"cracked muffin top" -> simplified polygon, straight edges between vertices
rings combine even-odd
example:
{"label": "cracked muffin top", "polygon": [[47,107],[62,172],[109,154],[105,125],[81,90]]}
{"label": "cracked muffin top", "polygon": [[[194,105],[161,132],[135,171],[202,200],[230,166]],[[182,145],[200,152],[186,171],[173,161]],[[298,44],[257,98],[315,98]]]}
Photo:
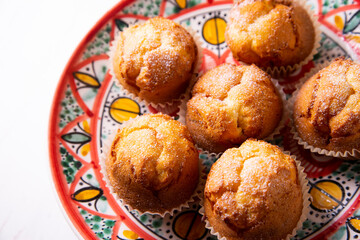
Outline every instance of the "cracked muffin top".
{"label": "cracked muffin top", "polygon": [[118,196],[131,206],[143,212],[148,211],[162,213],[177,207],[189,199],[197,185],[199,173],[198,166],[198,152],[194,145],[186,126],[166,115],[162,114],[153,114],[149,115],[144,115],[136,119],[127,126],[119,130],[113,142],[106,163],[106,171],[110,182]]}
{"label": "cracked muffin top", "polygon": [[179,97],[186,89],[194,71],[197,63],[197,47],[192,37],[183,27],[169,19],[159,17],[155,17],[145,22],[128,28],[121,32],[116,47],[113,60],[113,66],[115,75],[119,82],[129,91],[141,98],[149,102],[159,103],[166,102]]}
{"label": "cracked muffin top", "polygon": [[192,90],[193,97],[187,102],[186,123],[193,138],[200,147],[211,152],[221,152],[231,147],[237,146],[250,137],[262,139],[272,133],[280,121],[282,114],[282,101],[276,89],[273,84],[269,75],[254,65],[248,66],[239,66],[228,64],[223,64],[207,72],[199,78]]}
{"label": "cracked muffin top", "polygon": [[308,14],[296,1],[284,0],[240,0],[235,3],[230,11],[229,22],[227,26],[225,35],[226,41],[233,54],[234,58],[249,64],[253,63],[260,67],[276,67],[292,65],[299,63],[307,57],[311,52],[314,45],[315,37],[315,33],[313,24]]}
{"label": "cracked muffin top", "polygon": [[242,144],[239,148],[228,149],[212,166],[206,182],[204,204],[206,217],[213,228],[218,233],[229,240],[234,239],[284,239],[296,227],[302,212],[302,192],[298,177],[298,173],[295,161],[288,155],[283,153],[278,147],[259,140],[249,139]]}
{"label": "cracked muffin top", "polygon": [[360,149],[360,65],[350,60],[339,58],[334,61],[327,67],[320,71],[304,83],[295,99],[293,116],[296,130],[301,138],[310,145],[324,149],[343,152],[355,149]]}

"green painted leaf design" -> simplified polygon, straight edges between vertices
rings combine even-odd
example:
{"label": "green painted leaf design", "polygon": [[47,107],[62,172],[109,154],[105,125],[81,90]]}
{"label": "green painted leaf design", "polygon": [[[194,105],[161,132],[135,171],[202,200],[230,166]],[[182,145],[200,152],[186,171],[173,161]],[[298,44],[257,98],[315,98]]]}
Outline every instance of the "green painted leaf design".
{"label": "green painted leaf design", "polygon": [[346,232],[346,227],[342,226],[343,227],[340,227],[338,231],[331,237],[331,240],[333,240],[342,239]]}
{"label": "green painted leaf design", "polygon": [[72,132],[74,133],[69,133],[61,136],[61,138],[67,142],[77,144],[83,144],[91,141],[91,138],[89,136],[82,133]]}
{"label": "green painted leaf design", "polygon": [[359,25],[360,21],[360,10],[356,12],[350,19],[350,20],[345,23],[345,28],[344,26],[343,32],[344,34],[348,33],[352,31]]}
{"label": "green painted leaf design", "polygon": [[120,31],[122,31],[127,27],[129,26],[127,23],[119,19],[115,19],[115,23],[117,27]]}

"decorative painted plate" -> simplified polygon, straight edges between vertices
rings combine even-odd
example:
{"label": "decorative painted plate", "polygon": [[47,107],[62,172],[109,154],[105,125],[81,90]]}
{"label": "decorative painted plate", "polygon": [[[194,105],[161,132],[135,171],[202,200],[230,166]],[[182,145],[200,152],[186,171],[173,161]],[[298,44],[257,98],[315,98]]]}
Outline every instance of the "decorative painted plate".
{"label": "decorative painted plate", "polygon": [[[205,229],[198,212],[199,204],[197,200],[188,208],[163,217],[147,214],[140,215],[135,211],[130,211],[115,200],[106,186],[100,171],[99,158],[103,144],[111,133],[119,127],[124,121],[141,114],[161,111],[173,116],[177,115],[178,108],[176,104],[162,109],[158,109],[132,98],[118,88],[109,72],[108,63],[109,44],[117,33],[130,25],[138,23],[155,16],[164,16],[194,29],[201,38],[204,47],[201,73],[225,62],[235,62],[225,42],[224,32],[232,1],[193,0],[124,0],[107,13],[92,29],[82,41],[69,61],[61,78],[54,98],[50,121],[49,140],[51,170],[58,195],[69,218],[84,239],[217,239]],[[285,127],[274,142],[297,155],[306,169],[313,199],[308,217],[294,239],[360,239],[360,161],[348,161],[315,155],[297,145],[289,133],[289,127]],[[360,0],[309,0],[308,3],[318,15],[322,33],[321,46],[312,61],[284,81],[279,81],[289,96],[299,79],[312,68],[328,60],[341,56],[359,60],[360,52],[357,46],[360,42]],[[207,171],[216,159],[201,152],[200,156]]]}

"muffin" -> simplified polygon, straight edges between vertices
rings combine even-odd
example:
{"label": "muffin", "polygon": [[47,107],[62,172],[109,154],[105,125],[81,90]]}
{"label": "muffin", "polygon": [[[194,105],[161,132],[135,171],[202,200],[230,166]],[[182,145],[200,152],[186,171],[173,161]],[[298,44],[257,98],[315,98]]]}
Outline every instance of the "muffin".
{"label": "muffin", "polygon": [[113,69],[116,77],[123,87],[140,98],[150,102],[157,103],[166,102],[178,98],[184,92],[188,85],[197,64],[197,47],[191,35],[180,25],[166,18],[157,17],[147,20],[146,22],[128,28],[121,32],[116,47],[113,58]]}
{"label": "muffin", "polygon": [[323,69],[309,79],[303,84],[295,98],[293,116],[295,128],[300,138],[311,146],[330,151],[341,152],[356,150],[360,150],[360,64],[340,58],[334,61],[327,67]]}
{"label": "muffin", "polygon": [[280,0],[242,0],[236,2],[230,10],[229,22],[226,29],[225,36],[226,42],[231,50],[234,57],[236,59],[249,64],[255,64],[260,67],[277,67],[293,65],[302,62],[312,51],[315,40],[315,32],[313,23],[308,13],[296,1]]}
{"label": "muffin", "polygon": [[212,228],[222,237],[226,237],[227,240],[238,239],[272,239],[276,240],[283,239],[296,228],[301,217],[303,206],[302,192],[297,169],[295,161],[288,155],[283,153],[278,147],[265,142],[249,139],[242,144],[239,148],[228,149],[213,165],[207,178],[204,194],[204,201],[205,215]]}
{"label": "muffin", "polygon": [[166,115],[160,114],[155,114],[151,115],[144,115],[136,119],[127,126],[119,130],[111,146],[108,157],[105,162],[107,176],[114,192],[127,204],[141,212],[163,213],[177,207],[189,199],[197,186],[199,178],[198,153],[191,138],[186,126]]}
{"label": "muffin", "polygon": [[212,69],[199,78],[192,90],[192,98],[187,102],[186,123],[193,138],[198,145],[205,150],[216,153],[225,151],[228,148],[240,145],[242,142],[251,137],[260,139],[269,136],[277,126],[282,116],[282,100],[273,84],[269,75],[254,65],[248,66],[237,66],[229,64],[224,64]]}

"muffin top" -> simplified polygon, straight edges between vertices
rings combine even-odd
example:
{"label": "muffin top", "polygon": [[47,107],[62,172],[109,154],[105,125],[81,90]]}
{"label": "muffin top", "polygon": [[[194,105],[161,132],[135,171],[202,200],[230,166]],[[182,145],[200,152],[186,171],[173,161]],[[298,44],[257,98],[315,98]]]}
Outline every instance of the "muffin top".
{"label": "muffin top", "polygon": [[214,163],[208,176],[205,188],[205,213],[210,223],[221,235],[230,239],[283,239],[295,228],[302,212],[302,196],[301,187],[299,183],[297,167],[295,162],[289,155],[285,154],[277,147],[263,141],[259,141],[252,139],[248,139],[238,148],[229,149]]}
{"label": "muffin top", "polygon": [[153,103],[165,102],[178,97],[183,93],[186,88],[196,66],[197,60],[197,47],[192,37],[183,27],[169,19],[158,17],[150,19],[143,23],[128,28],[121,32],[117,43],[113,61],[114,70],[116,77],[124,87],[141,98]]}
{"label": "muffin top", "polygon": [[306,11],[294,1],[282,0],[244,0],[236,2],[230,11],[229,22],[227,26],[225,35],[226,41],[233,54],[236,59],[250,64],[253,63],[260,67],[276,67],[292,65],[299,63],[307,57],[311,52],[314,45],[315,37],[314,25]]}
{"label": "muffin top", "polygon": [[280,121],[282,114],[282,101],[273,84],[269,75],[254,65],[248,66],[237,66],[229,64],[223,64],[207,72],[199,78],[192,91],[193,96],[187,104],[186,123],[196,143],[201,147],[212,152],[218,152],[225,151],[227,148],[237,146],[250,137],[263,138],[267,136],[273,131]]}
{"label": "muffin top", "polygon": [[[106,161],[106,170],[111,184],[119,195],[122,198],[133,207],[143,211],[159,211],[168,210],[190,197],[198,181],[198,153],[191,138],[186,126],[166,115],[160,114],[152,114],[150,115],[144,115],[136,119],[127,126],[119,130],[112,144],[109,155]],[[177,201],[171,199],[173,198],[177,198]]]}
{"label": "muffin top", "polygon": [[341,58],[335,60],[327,67],[317,73],[304,83],[295,99],[293,116],[295,122],[295,126],[301,138],[311,145],[324,149],[344,152],[354,149],[360,149],[360,65],[350,60]]}

